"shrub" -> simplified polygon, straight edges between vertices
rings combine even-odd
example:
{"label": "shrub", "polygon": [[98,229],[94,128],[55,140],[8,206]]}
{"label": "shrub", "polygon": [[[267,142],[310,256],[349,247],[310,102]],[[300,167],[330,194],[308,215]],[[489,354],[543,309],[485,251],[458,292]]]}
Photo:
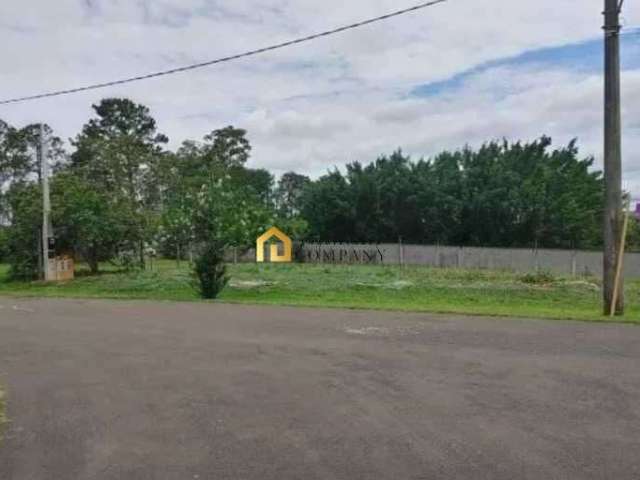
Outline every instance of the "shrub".
{"label": "shrub", "polygon": [[230,278],[226,274],[226,267],[224,261],[224,246],[219,242],[212,240],[206,244],[202,250],[195,259],[193,267],[194,282],[195,286],[202,298],[207,299],[215,299],[224,288]]}
{"label": "shrub", "polygon": [[528,273],[520,277],[520,281],[527,284],[544,285],[554,283],[555,279],[554,275],[548,271],[541,270],[534,273]]}

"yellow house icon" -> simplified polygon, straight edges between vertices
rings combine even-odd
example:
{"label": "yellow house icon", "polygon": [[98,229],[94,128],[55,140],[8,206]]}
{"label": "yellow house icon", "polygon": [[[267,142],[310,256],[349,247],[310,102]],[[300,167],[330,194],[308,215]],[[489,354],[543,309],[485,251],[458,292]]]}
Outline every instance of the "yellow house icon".
{"label": "yellow house icon", "polygon": [[265,262],[264,255],[264,247],[266,242],[275,237],[277,239],[283,244],[283,254],[278,254],[278,244],[270,244],[270,262],[275,263],[287,263],[292,261],[292,243],[291,239],[276,227],[272,227],[257,239],[256,246],[256,260],[259,264]]}

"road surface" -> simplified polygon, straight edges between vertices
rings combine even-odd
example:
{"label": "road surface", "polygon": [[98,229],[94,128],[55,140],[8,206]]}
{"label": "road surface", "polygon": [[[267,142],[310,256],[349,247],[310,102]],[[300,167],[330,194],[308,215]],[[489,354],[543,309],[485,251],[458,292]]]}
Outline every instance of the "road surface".
{"label": "road surface", "polygon": [[394,479],[617,479],[640,479],[640,328],[632,326],[352,311],[199,304],[65,300],[17,300],[0,297],[0,381],[8,392],[10,422],[0,452],[0,480],[120,479]]}

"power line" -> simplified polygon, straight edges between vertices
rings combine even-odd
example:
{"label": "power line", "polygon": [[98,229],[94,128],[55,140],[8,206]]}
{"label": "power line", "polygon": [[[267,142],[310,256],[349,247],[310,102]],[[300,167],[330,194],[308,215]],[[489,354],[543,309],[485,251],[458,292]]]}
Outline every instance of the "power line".
{"label": "power line", "polygon": [[0,101],[0,105],[30,101],[50,97],[59,96],[125,84],[168,75],[194,70],[217,64],[253,56],[264,53],[307,42],[382,21],[430,7],[448,1],[446,0],[433,0],[428,2],[419,4],[405,9],[399,10],[380,16],[344,26],[285,42],[229,56],[176,68],[160,71],[113,81],[93,84],[85,86],[55,91],[15,98]]}

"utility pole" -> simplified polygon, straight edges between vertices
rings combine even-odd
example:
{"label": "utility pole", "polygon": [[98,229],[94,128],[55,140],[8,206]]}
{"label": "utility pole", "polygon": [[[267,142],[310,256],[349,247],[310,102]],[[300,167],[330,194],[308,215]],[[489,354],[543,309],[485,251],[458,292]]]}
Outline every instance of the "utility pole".
{"label": "utility pole", "polygon": [[[620,242],[622,223],[622,183],[621,150],[621,104],[620,81],[620,28],[619,18],[623,0],[605,0],[604,22],[605,46],[605,78],[604,159],[605,197],[604,222],[603,297],[604,303],[604,312],[607,316],[612,314],[612,302],[614,294],[617,258],[617,252]],[[620,290],[614,310],[616,315],[622,315],[624,311],[623,279],[621,281]]]}
{"label": "utility pole", "polygon": [[43,280],[48,281],[53,281],[49,260],[49,242],[52,237],[52,228],[50,215],[51,211],[50,200],[47,153],[44,124],[40,124],[39,146],[38,151],[41,173],[41,177],[43,201],[42,247]]}

